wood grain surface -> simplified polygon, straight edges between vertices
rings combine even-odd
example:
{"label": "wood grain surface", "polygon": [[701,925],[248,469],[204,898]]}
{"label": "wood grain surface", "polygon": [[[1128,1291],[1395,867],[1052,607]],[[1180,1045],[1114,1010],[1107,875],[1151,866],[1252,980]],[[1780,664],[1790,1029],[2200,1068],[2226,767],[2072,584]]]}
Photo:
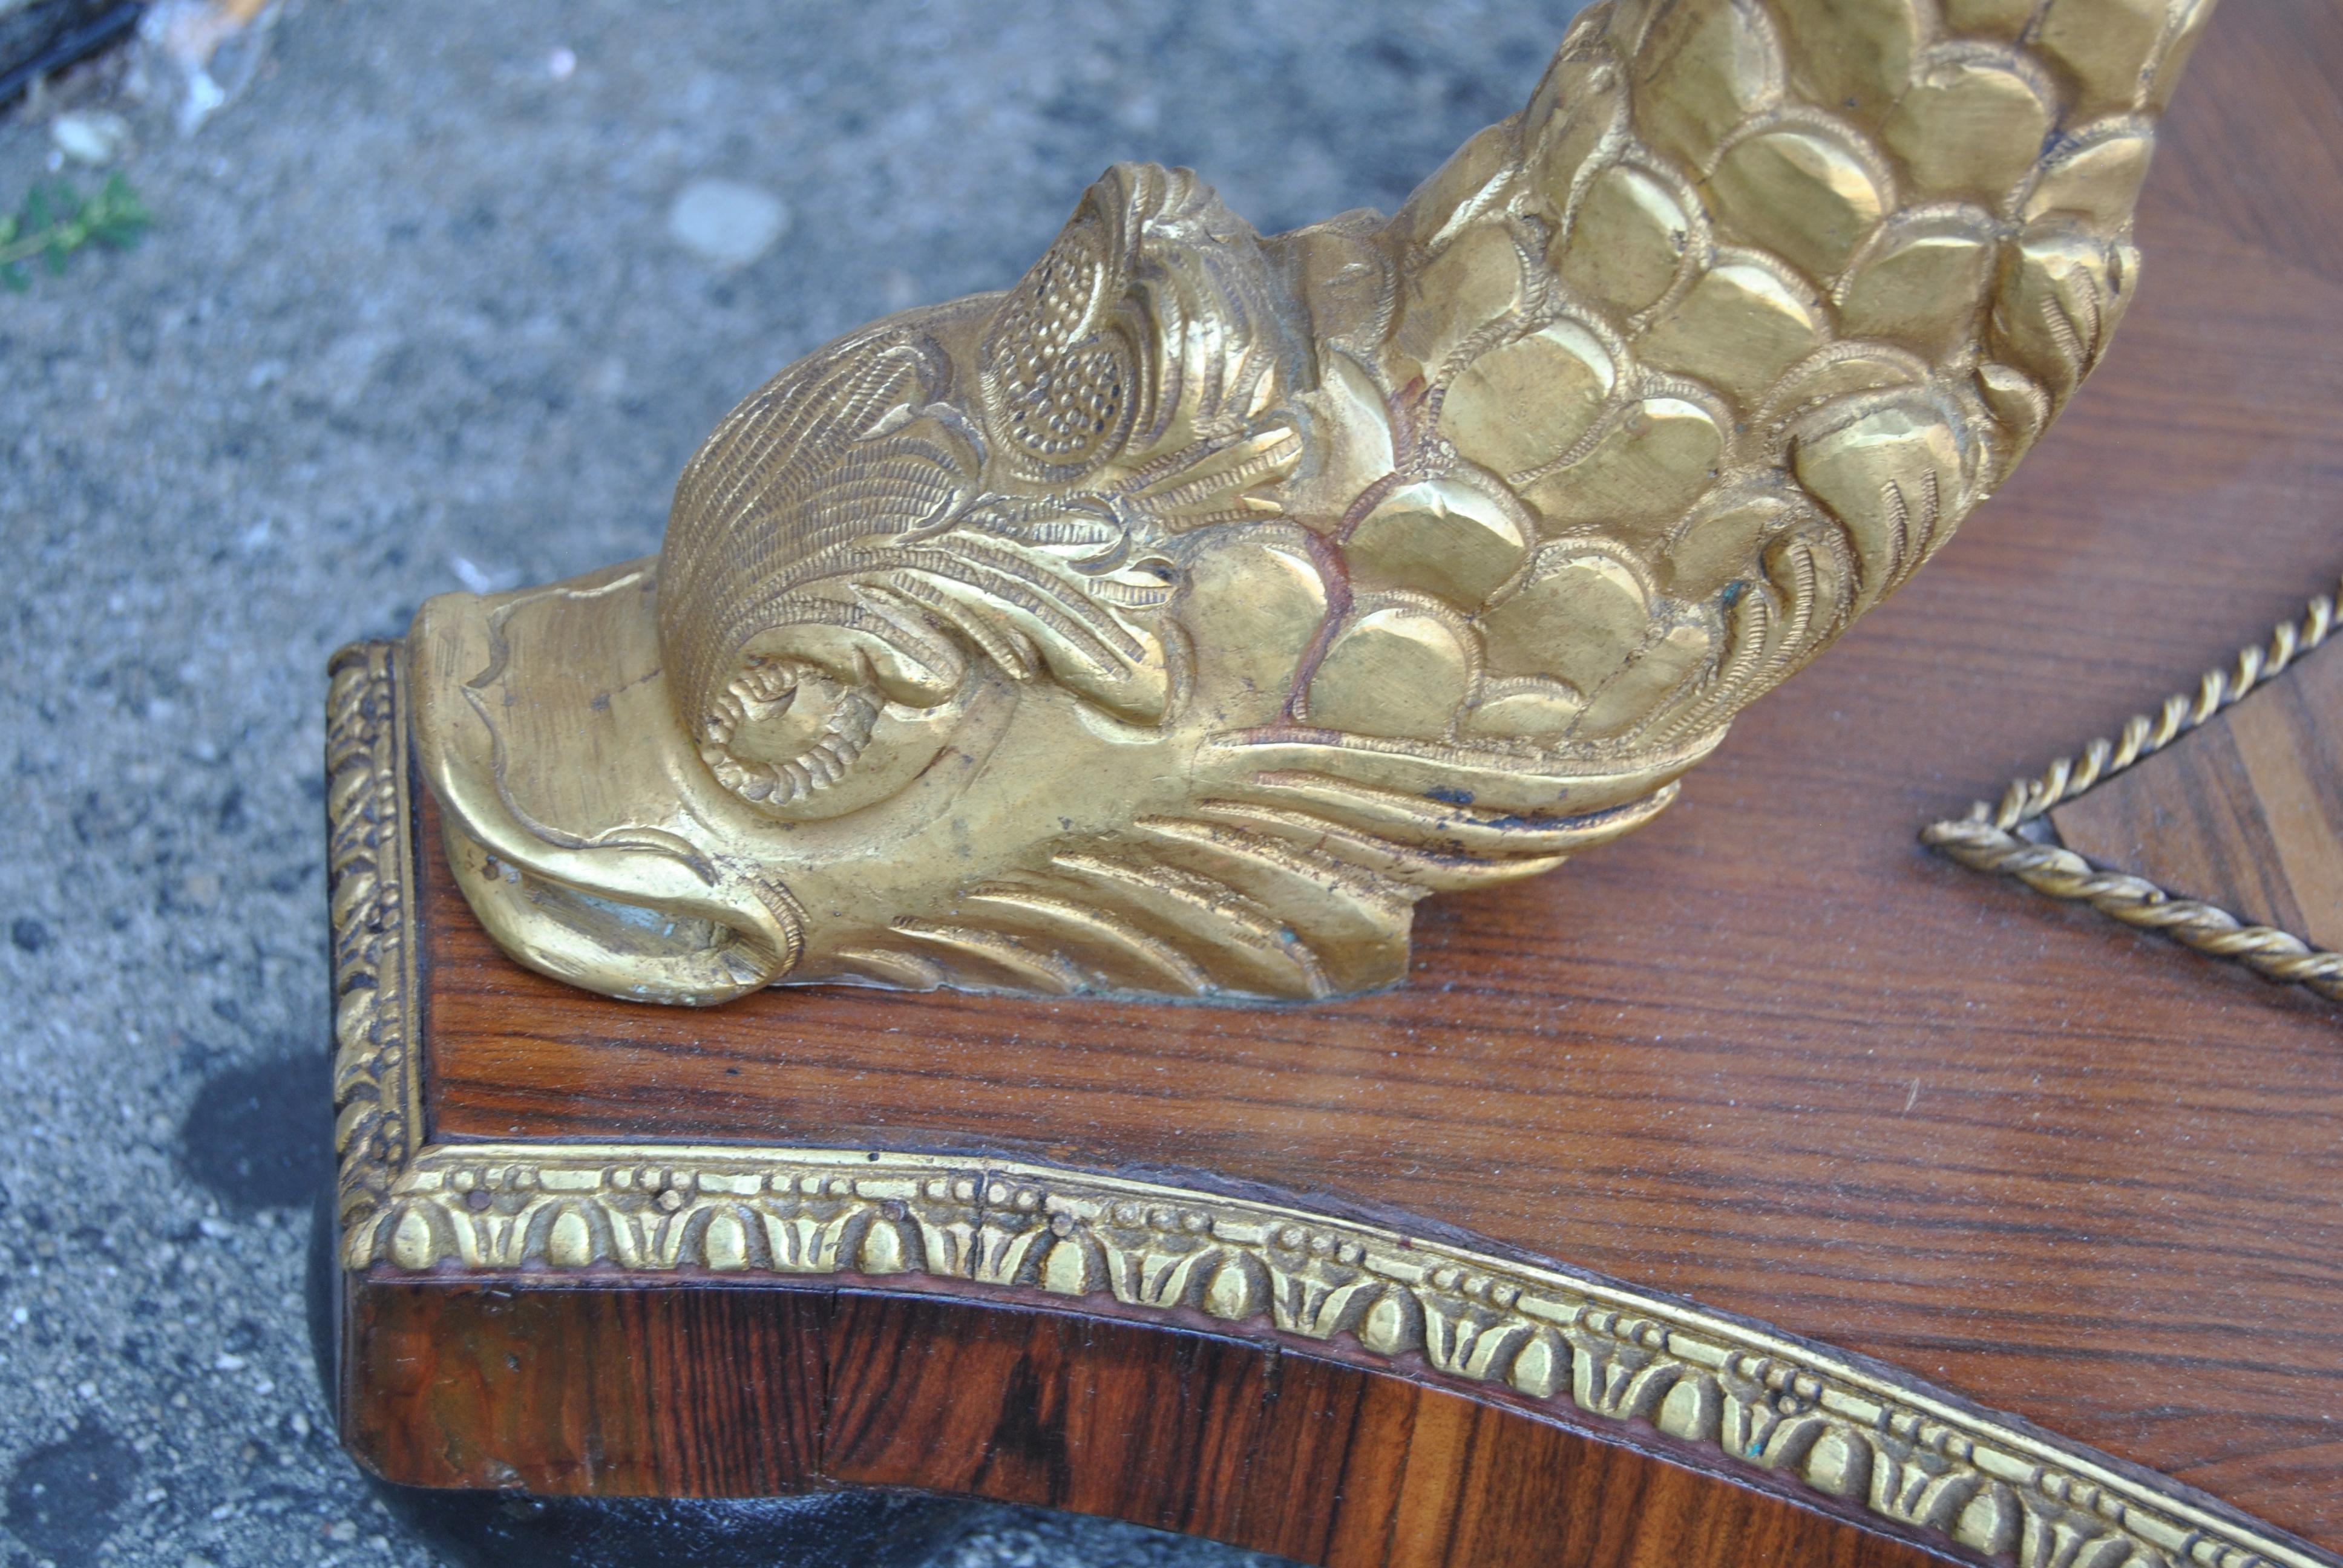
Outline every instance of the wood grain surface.
{"label": "wood grain surface", "polygon": [[2323,648],[2167,749],[2052,810],[2051,822],[2062,843],[2100,866],[2140,875],[2173,894],[2205,900],[2247,920],[2301,936],[2321,949],[2343,948],[2343,658]]}
{"label": "wood grain surface", "polygon": [[483,1476],[539,1493],[602,1492],[722,1496],[841,1485],[918,1489],[1119,1517],[1318,1563],[1454,1568],[1923,1568],[1950,1560],[1921,1544],[1835,1514],[1821,1499],[1779,1495],[1463,1393],[1209,1332],[990,1302],[820,1289],[572,1287],[533,1291],[371,1282],[359,1287],[346,1364],[378,1370],[347,1441],[378,1470],[423,1483],[478,1484]]}
{"label": "wood grain surface", "polygon": [[[2199,1487],[2332,1551],[2343,1551],[2343,1023],[2335,1009],[1928,857],[1915,830],[2179,689],[2334,579],[2343,536],[2343,10],[2328,0],[2226,0],[2170,118],[2139,221],[2147,279],[2109,361],[2018,477],[1911,586],[1783,691],[1758,704],[1654,827],[1547,878],[1424,906],[1411,982],[1385,994],[1286,1011],[787,990],[704,1014],[626,1007],[567,990],[505,962],[470,922],[430,847],[427,1101],[433,1137],[703,1139],[1008,1151],[1107,1171],[1199,1171],[1360,1213],[1414,1215],[1858,1351]],[[848,1445],[869,1478],[898,1475],[884,1430]]]}

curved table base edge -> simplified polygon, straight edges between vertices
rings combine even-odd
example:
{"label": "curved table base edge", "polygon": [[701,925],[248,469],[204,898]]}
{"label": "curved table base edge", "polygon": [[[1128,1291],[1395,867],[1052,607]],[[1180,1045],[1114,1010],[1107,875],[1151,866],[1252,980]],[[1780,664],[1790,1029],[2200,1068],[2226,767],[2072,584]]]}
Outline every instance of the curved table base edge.
{"label": "curved table base edge", "polygon": [[342,1263],[370,1284],[661,1288],[757,1283],[1009,1300],[1222,1336],[1259,1339],[1440,1386],[1614,1441],[1637,1441],[1729,1479],[1801,1493],[1814,1503],[1962,1556],[2108,1568],[2308,1568],[2337,1560],[2174,1482],[1937,1391],[1887,1366],[1721,1312],[1569,1268],[1314,1211],[1302,1203],[1010,1161],[866,1150],[621,1144],[458,1143],[420,1149],[377,1206],[345,1228]]}

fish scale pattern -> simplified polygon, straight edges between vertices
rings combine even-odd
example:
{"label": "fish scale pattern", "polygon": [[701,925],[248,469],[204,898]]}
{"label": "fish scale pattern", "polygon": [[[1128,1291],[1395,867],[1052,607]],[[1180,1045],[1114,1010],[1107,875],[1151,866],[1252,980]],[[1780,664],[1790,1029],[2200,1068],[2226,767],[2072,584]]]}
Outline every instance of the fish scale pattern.
{"label": "fish scale pattern", "polygon": [[1533,779],[1696,749],[1909,577],[2008,472],[2101,356],[2139,276],[2129,226],[2157,115],[2210,0],[2056,0],[2014,6],[1949,0],[1628,0],[1582,14],[1523,113],[1470,141],[1378,235],[1392,300],[1373,327],[1330,341],[1321,372],[1361,406],[1390,409],[1393,459],[1338,518],[1289,513],[1340,548],[1348,601],[1294,696],[1293,715],[1316,730],[1403,749],[1440,784],[1336,778],[1353,750],[1314,750],[1299,771],[1247,771],[1222,794],[966,893],[944,918],[911,920],[841,960],[882,983],[1312,999],[1382,983],[1405,968],[1407,909],[1428,890],[1501,881],[1549,868],[1665,805],[1666,789],[1619,816],[1552,824],[1509,814],[1490,766]]}
{"label": "fish scale pattern", "polygon": [[1120,165],[1093,186],[1045,258],[1011,291],[891,317],[789,367],[722,423],[683,475],[657,579],[660,678],[699,767],[666,767],[657,789],[720,787],[658,820],[604,821],[600,798],[556,802],[610,843],[689,841],[749,922],[782,909],[794,936],[711,990],[702,966],[661,973],[652,993],[704,1002],[775,980],[1300,1000],[1358,992],[1406,975],[1413,906],[1425,896],[1533,876],[1650,820],[1744,706],[1791,675],[1912,574],[2002,480],[2101,357],[2139,280],[2131,221],[2160,113],[2211,0],[1613,0],[1581,14],[1522,114],[1473,137],[1390,219],[1360,213],[1263,240],[1187,171]]}
{"label": "fish scale pattern", "polygon": [[[1395,223],[1403,283],[1373,371],[1417,416],[1402,432],[1401,478],[1342,538],[1357,599],[1309,689],[1310,716],[1332,727],[1410,738],[1604,751],[1646,749],[1711,731],[1808,659],[1915,570],[2003,477],[2103,354],[2139,276],[2130,216],[2150,156],[2153,123],[2211,8],[2209,0],[1624,0],[1581,15],[1523,115],[1481,134],[1414,195]],[[1395,684],[1446,695],[1412,707],[1388,699]]]}

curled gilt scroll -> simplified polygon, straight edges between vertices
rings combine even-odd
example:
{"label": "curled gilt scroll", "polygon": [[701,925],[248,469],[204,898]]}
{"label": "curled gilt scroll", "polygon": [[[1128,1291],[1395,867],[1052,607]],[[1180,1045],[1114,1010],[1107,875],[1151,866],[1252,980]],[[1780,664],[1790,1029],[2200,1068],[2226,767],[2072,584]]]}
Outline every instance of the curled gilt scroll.
{"label": "curled gilt scroll", "polygon": [[1794,672],[1920,566],[2002,480],[2103,353],[2138,276],[2129,224],[2161,110],[2209,0],[1624,0],[1582,15],[1523,115],[1477,135],[1391,219],[1363,212],[1264,240],[1188,171],[1116,166],[1014,289],[888,317],[792,365],[728,416],[684,472],[660,556],[543,589],[430,601],[407,646],[417,745],[459,882],[489,930],[522,962],[609,995],[706,1004],[782,981],[1304,1000],[1400,980],[1416,900],[1542,872],[1652,818],[1745,705]]}

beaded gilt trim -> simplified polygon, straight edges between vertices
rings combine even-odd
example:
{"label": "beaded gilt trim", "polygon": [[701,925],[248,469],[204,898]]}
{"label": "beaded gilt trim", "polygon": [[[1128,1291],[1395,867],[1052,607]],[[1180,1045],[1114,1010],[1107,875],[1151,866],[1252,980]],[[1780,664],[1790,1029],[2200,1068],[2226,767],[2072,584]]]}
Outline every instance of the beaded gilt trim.
{"label": "beaded gilt trim", "polygon": [[1806,1341],[1546,1261],[1530,1262],[1271,1201],[1021,1162],[870,1151],[576,1143],[428,1144],[422,1140],[407,759],[394,703],[396,644],[346,648],[332,663],[327,751],[342,1262],[347,1270],[423,1284],[496,1278],[786,1281],[918,1275],[1192,1320],[1198,1312],[1247,1332],[1329,1342],[1624,1427],[1636,1422],[1704,1450],[1723,1473],[1753,1467],[1965,1554],[2033,1568],[2343,1568],[2340,1561],[2178,1485]]}

